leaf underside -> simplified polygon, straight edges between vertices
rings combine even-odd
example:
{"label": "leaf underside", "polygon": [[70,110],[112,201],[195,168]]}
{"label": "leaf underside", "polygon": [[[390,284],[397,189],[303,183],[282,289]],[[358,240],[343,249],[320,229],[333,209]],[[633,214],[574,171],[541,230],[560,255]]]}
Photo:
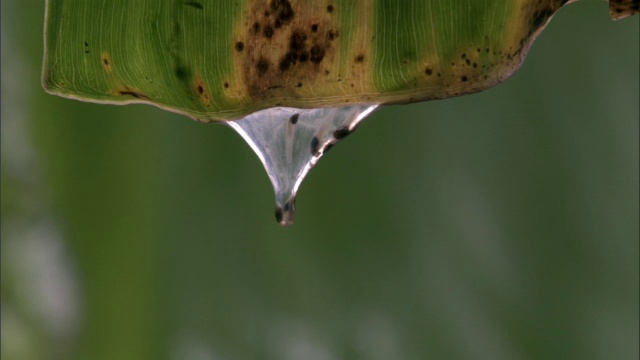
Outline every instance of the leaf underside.
{"label": "leaf underside", "polygon": [[[51,93],[81,100],[115,104],[148,103],[206,122],[233,120],[261,109],[277,106],[308,108],[348,105],[358,103],[404,103],[450,97],[480,91],[503,81],[521,65],[533,40],[555,13],[568,0],[320,0],[273,0],[269,1],[205,0],[190,1],[126,0],[48,0],[45,31],[45,55],[43,69],[43,86]],[[611,2],[612,13],[625,14],[637,9],[638,0]]]}

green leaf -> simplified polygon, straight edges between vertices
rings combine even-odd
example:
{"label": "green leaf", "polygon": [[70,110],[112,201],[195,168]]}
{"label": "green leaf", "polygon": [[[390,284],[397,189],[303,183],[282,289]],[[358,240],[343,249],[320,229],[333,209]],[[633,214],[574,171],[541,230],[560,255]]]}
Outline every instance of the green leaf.
{"label": "green leaf", "polygon": [[47,5],[43,85],[50,93],[82,100],[112,104],[148,103],[207,122],[236,119],[261,109],[277,106],[308,108],[364,103],[404,103],[451,97],[483,90],[500,83],[519,68],[535,38],[554,14],[568,0],[406,0],[257,1],[207,0],[190,1],[124,0],[48,0]]}

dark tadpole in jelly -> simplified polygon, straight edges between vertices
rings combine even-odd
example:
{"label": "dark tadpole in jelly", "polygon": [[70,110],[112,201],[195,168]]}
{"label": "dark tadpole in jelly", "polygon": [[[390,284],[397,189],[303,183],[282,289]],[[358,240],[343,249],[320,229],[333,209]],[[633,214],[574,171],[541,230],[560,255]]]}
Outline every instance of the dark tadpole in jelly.
{"label": "dark tadpole in jelly", "polygon": [[318,153],[319,149],[319,141],[317,137],[313,137],[313,138],[310,145],[311,149],[311,153],[312,155],[316,155]]}
{"label": "dark tadpole in jelly", "polygon": [[351,132],[348,128],[341,128],[337,130],[335,130],[333,135],[335,139],[337,139],[339,140],[344,138],[348,136]]}
{"label": "dark tadpole in jelly", "polygon": [[275,213],[276,220],[280,225],[285,226],[289,226],[293,224],[295,219],[295,196],[286,202],[281,206],[277,206]]}
{"label": "dark tadpole in jelly", "polygon": [[275,212],[275,217],[277,222],[280,223],[282,222],[283,216],[283,212],[282,208],[278,207],[276,207]]}

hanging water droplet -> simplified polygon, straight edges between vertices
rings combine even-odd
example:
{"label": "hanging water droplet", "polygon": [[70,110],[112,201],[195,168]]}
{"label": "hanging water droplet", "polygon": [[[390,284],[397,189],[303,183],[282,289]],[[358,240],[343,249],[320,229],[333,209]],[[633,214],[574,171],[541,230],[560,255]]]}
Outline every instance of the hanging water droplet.
{"label": "hanging water droplet", "polygon": [[261,160],[273,185],[276,199],[276,220],[282,225],[290,225],[294,223],[296,194],[301,182],[309,171],[325,153],[336,143],[352,132],[379,105],[356,105],[333,108],[301,109],[280,107],[258,111],[242,119],[227,123],[244,138]]}

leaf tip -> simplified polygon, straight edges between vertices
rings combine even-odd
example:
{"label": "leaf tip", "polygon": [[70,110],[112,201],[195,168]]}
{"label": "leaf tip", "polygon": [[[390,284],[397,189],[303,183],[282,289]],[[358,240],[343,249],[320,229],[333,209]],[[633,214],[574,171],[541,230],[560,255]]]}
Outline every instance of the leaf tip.
{"label": "leaf tip", "polygon": [[609,4],[610,16],[612,20],[618,20],[623,19],[636,14],[640,13],[640,0],[609,0]]}

